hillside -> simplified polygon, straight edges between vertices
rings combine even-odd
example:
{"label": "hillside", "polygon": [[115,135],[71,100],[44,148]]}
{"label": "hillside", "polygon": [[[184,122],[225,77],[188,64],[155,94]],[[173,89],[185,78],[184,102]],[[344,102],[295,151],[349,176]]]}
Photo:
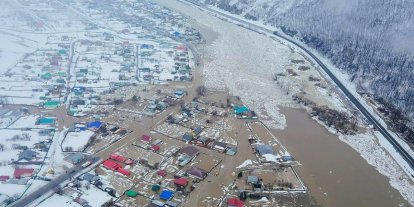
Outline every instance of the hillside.
{"label": "hillside", "polygon": [[281,28],[285,33],[301,40],[309,46],[317,50],[323,55],[328,58],[338,67],[352,76],[352,80],[358,87],[359,91],[373,95],[376,99],[381,98],[399,109],[412,120],[414,116],[414,88],[412,84],[414,80],[414,38],[411,38],[414,30],[414,14],[412,10],[414,6],[414,2],[401,0],[393,1],[376,0],[368,1],[354,0],[350,1],[340,0],[330,1],[316,0],[200,0],[199,1],[242,16]]}

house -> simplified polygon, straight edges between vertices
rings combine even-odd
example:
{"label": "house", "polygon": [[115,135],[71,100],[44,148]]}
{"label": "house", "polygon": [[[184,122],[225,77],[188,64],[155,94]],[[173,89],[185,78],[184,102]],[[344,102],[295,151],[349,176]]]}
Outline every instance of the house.
{"label": "house", "polygon": [[212,144],[213,149],[220,152],[224,152],[226,150],[227,146],[227,144],[223,142],[215,141],[214,140],[213,146]]}
{"label": "house", "polygon": [[247,179],[247,183],[249,184],[253,184],[251,185],[255,184],[258,184],[259,182],[259,177],[257,176],[248,176]]}
{"label": "house", "polygon": [[174,180],[174,184],[179,187],[185,187],[187,186],[189,181],[185,178],[178,178]]}
{"label": "house", "polygon": [[170,200],[173,196],[174,193],[171,191],[167,189],[164,189],[160,195],[160,199],[165,200]]}
{"label": "house", "polygon": [[15,179],[16,178],[31,177],[34,171],[34,169],[32,168],[16,168],[14,171],[13,175]]}
{"label": "house", "polygon": [[273,154],[273,150],[271,146],[262,144],[258,144],[260,145],[256,145],[256,152],[261,156],[265,155],[266,154]]}
{"label": "house", "polygon": [[207,144],[207,143],[209,140],[209,138],[205,136],[201,136],[197,138],[197,141],[201,143],[202,144]]}
{"label": "house", "polygon": [[87,123],[87,128],[89,129],[96,130],[101,129],[99,128],[103,126],[103,123],[99,121],[93,121],[95,122],[91,122]]}
{"label": "house", "polygon": [[34,151],[29,149],[27,149],[23,151],[19,154],[18,159],[18,161],[24,160],[26,161],[30,161],[34,159],[35,157],[36,159],[37,152]]}
{"label": "house", "polygon": [[193,138],[193,136],[191,134],[187,133],[185,133],[182,137],[183,141],[188,142],[192,140]]}
{"label": "house", "polygon": [[80,178],[83,180],[90,182],[95,182],[100,180],[99,176],[94,175],[90,173],[86,173]]}
{"label": "house", "polygon": [[201,127],[198,127],[194,128],[193,132],[196,136],[200,134],[201,133],[203,129]]}
{"label": "house", "polygon": [[167,201],[165,204],[170,207],[177,207],[178,205],[179,204],[171,201]]}
{"label": "house", "polygon": [[73,154],[72,154],[68,156],[67,157],[66,159],[73,164],[77,164],[85,160],[86,156],[84,154],[80,153],[75,153]]}
{"label": "house", "polygon": [[230,207],[242,207],[244,206],[244,202],[237,198],[229,198],[227,201],[227,206]]}
{"label": "house", "polygon": [[233,108],[234,112],[236,115],[240,115],[248,113],[249,111],[248,107],[244,106],[234,106]]}
{"label": "house", "polygon": [[107,159],[107,160],[104,161],[102,165],[106,168],[114,171],[121,167],[121,165],[112,160]]}
{"label": "house", "polygon": [[43,107],[46,109],[54,109],[59,107],[60,102],[59,101],[55,101],[52,100],[48,101],[47,101],[43,103]]}
{"label": "house", "polygon": [[193,167],[186,171],[186,172],[188,175],[198,178],[202,180],[206,178],[208,174],[208,172],[200,168],[196,167]]}
{"label": "house", "polygon": [[120,155],[116,154],[111,154],[110,157],[110,159],[120,162],[124,162],[128,159]]}
{"label": "house", "polygon": [[229,147],[226,152],[227,156],[228,155],[234,156],[237,152],[237,147],[233,146],[231,147]]}
{"label": "house", "polygon": [[10,179],[10,177],[8,176],[0,176],[0,182],[4,182]]}
{"label": "house", "polygon": [[47,129],[43,129],[39,131],[38,134],[40,136],[49,136],[51,134],[52,130]]}
{"label": "house", "polygon": [[54,125],[55,123],[55,119],[53,118],[43,117],[38,120],[38,124],[43,125]]}
{"label": "house", "polygon": [[178,152],[178,154],[182,155],[186,155],[191,158],[195,157],[199,154],[199,150],[196,147],[192,146],[189,146],[181,148]]}
{"label": "house", "polygon": [[120,168],[117,169],[117,171],[123,175],[128,176],[132,175],[131,174],[131,172],[125,169],[120,167]]}

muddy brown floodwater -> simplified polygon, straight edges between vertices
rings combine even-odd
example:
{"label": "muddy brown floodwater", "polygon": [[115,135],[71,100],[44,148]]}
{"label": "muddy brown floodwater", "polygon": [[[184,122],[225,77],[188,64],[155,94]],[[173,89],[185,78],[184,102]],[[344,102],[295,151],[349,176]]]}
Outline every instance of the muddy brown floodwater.
{"label": "muddy brown floodwater", "polygon": [[283,130],[274,130],[274,132],[279,139],[287,148],[290,152],[303,166],[297,167],[298,172],[300,176],[310,190],[312,195],[320,205],[331,207],[387,207],[410,206],[403,198],[398,191],[391,187],[387,178],[379,173],[374,167],[370,165],[354,150],[346,144],[339,140],[338,136],[329,132],[310,117],[308,113],[303,109],[281,108],[281,112],[286,116],[287,122],[287,127]]}

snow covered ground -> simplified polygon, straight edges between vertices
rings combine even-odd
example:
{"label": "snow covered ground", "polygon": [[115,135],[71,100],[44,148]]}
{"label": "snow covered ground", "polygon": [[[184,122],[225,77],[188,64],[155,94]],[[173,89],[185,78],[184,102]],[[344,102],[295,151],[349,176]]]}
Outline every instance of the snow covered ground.
{"label": "snow covered ground", "polygon": [[[63,150],[72,151],[83,151],[84,148],[94,134],[94,132],[87,130],[83,131],[77,132],[69,132],[64,139],[62,146]],[[73,150],[68,150],[71,149]]]}

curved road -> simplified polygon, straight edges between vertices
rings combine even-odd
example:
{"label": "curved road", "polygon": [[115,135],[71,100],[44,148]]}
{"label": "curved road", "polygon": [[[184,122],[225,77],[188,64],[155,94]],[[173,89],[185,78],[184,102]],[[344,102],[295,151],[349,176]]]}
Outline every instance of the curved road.
{"label": "curved road", "polygon": [[[206,11],[216,14],[236,22],[243,24],[244,25],[236,24],[245,28],[259,33],[264,32],[272,34],[277,37],[286,41],[302,50],[316,62],[332,80],[361,113],[363,114],[366,119],[370,121],[381,134],[386,138],[405,160],[413,170],[414,168],[414,159],[394,138],[380,122],[375,119],[375,118],[359,101],[340,81],[328,68],[319,58],[307,49],[298,43],[291,39],[279,33],[243,20],[221,12],[216,10],[211,9],[203,5],[194,3],[188,0],[177,0],[185,4],[195,6]],[[248,27],[244,26],[247,25]],[[410,176],[414,177],[413,175]]]}

